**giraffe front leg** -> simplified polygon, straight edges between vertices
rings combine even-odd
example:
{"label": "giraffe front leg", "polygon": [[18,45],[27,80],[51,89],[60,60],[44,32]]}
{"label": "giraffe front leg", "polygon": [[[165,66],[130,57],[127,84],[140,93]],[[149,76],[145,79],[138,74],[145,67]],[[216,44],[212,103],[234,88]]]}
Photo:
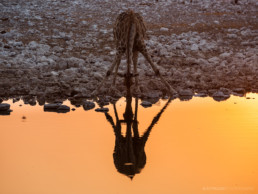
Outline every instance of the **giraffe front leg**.
{"label": "giraffe front leg", "polygon": [[134,51],[133,54],[133,59],[134,71],[135,81],[134,92],[135,94],[139,94],[140,92],[139,86],[138,83],[138,74],[137,70],[138,56],[139,51],[138,53],[138,51]]}
{"label": "giraffe front leg", "polygon": [[120,63],[121,59],[123,53],[122,53],[118,51],[115,57],[115,59],[112,64],[108,71],[107,72],[104,78],[100,84],[97,88],[97,89],[94,90],[92,94],[94,96],[98,93],[103,84],[107,81],[108,77],[110,76],[113,71],[114,68],[117,64],[117,69]]}
{"label": "giraffe front leg", "polygon": [[140,51],[151,66],[153,70],[154,71],[156,76],[159,76],[164,85],[167,87],[170,94],[171,95],[175,94],[176,92],[175,90],[171,88],[171,87],[168,83],[160,73],[159,69],[157,67],[153,62],[150,57],[146,49],[146,46],[145,45],[143,46],[142,47],[141,51]]}
{"label": "giraffe front leg", "polygon": [[136,87],[138,87],[138,80],[137,69],[138,55],[138,51],[134,51],[136,52],[133,52],[133,61],[134,69],[135,83]]}
{"label": "giraffe front leg", "polygon": [[116,65],[115,72],[113,80],[113,86],[115,86],[116,80],[117,75],[119,66],[121,61],[121,57],[120,59],[117,63]]}

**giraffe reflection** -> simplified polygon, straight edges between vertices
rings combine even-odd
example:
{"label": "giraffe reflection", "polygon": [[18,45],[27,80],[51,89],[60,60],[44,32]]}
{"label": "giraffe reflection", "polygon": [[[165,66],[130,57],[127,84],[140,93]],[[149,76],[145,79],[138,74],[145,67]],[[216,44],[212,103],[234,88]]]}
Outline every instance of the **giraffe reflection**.
{"label": "giraffe reflection", "polygon": [[[144,148],[153,127],[158,121],[165,110],[171,101],[170,98],[168,101],[158,114],[154,117],[150,125],[141,137],[140,134],[139,136],[137,115],[138,111],[138,98],[135,98],[135,113],[133,113],[132,105],[131,84],[131,76],[125,78],[125,83],[127,87],[126,106],[125,111],[123,115],[123,119],[119,119],[116,107],[116,104],[113,104],[115,114],[116,124],[112,117],[107,113],[105,113],[106,118],[113,127],[116,139],[115,140],[115,146],[113,156],[115,166],[118,171],[119,172],[127,176],[132,179],[136,174],[141,172],[144,167],[146,163],[146,156]],[[121,129],[121,124],[126,124],[126,132],[124,137],[122,134]]]}

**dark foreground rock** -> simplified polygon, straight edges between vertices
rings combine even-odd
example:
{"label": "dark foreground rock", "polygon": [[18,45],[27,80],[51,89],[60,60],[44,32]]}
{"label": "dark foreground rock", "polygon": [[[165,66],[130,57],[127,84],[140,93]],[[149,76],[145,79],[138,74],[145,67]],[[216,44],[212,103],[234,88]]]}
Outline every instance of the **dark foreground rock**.
{"label": "dark foreground rock", "polygon": [[0,111],[6,111],[10,109],[10,104],[5,103],[1,103],[3,104],[0,104]]}
{"label": "dark foreground rock", "polygon": [[86,101],[83,105],[84,110],[87,110],[85,111],[90,110],[94,108],[95,108],[95,103],[94,102]]}
{"label": "dark foreground rock", "polygon": [[97,112],[108,112],[109,110],[109,108],[98,108],[94,110]]}
{"label": "dark foreground rock", "polygon": [[0,104],[0,115],[11,115],[9,114],[13,111],[11,110],[10,109],[10,104],[5,103],[1,103],[3,104]]}
{"label": "dark foreground rock", "polygon": [[141,104],[144,108],[151,107],[152,105],[152,103],[147,101],[142,101]]}
{"label": "dark foreground rock", "polygon": [[45,104],[44,107],[44,111],[47,112],[52,112],[61,113],[65,113],[70,112],[70,107],[66,106],[67,105],[63,105],[60,103],[56,103],[52,104]]}

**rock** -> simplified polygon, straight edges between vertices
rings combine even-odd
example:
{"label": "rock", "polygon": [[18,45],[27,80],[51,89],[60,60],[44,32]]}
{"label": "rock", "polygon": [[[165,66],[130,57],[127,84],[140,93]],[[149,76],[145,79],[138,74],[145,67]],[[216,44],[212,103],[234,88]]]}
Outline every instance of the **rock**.
{"label": "rock", "polygon": [[192,51],[198,51],[199,49],[198,45],[197,44],[193,44],[190,49]]}
{"label": "rock", "polygon": [[227,34],[227,37],[231,39],[232,39],[239,37],[235,34]]}
{"label": "rock", "polygon": [[240,94],[244,94],[245,93],[245,89],[243,88],[237,88],[233,89],[233,92]]}
{"label": "rock", "polygon": [[70,112],[70,107],[66,106],[67,105],[63,105],[60,103],[56,103],[52,104],[45,104],[44,107],[44,111],[47,112],[52,112],[61,113],[65,113]]}
{"label": "rock", "polygon": [[100,81],[104,78],[103,77],[99,72],[94,72],[93,74],[94,78],[95,78],[99,81]]}
{"label": "rock", "polygon": [[194,95],[192,91],[193,90],[188,89],[186,90],[180,90],[179,93],[180,96],[193,96]]}
{"label": "rock", "polygon": [[214,100],[218,101],[222,101],[227,99],[231,96],[229,94],[225,94],[221,91],[218,91],[216,92],[212,95]]}
{"label": "rock", "polygon": [[219,57],[224,59],[230,57],[231,53],[228,53],[227,52],[220,54],[220,56]]}
{"label": "rock", "polygon": [[41,106],[45,104],[45,98],[42,94],[42,96],[38,96],[37,99],[39,105]]}
{"label": "rock", "polygon": [[141,104],[144,108],[151,107],[152,105],[152,103],[147,101],[142,101]]}
{"label": "rock", "polygon": [[98,108],[94,110],[97,112],[108,112],[110,110],[107,108]]}
{"label": "rock", "polygon": [[8,111],[10,108],[10,104],[5,103],[1,103],[3,104],[0,104],[0,111]]}
{"label": "rock", "polygon": [[28,45],[30,49],[34,50],[38,47],[38,43],[34,41],[31,41]]}
{"label": "rock", "polygon": [[193,96],[200,97],[207,97],[208,95],[208,94],[201,92],[202,93],[198,93]]}
{"label": "rock", "polygon": [[61,106],[61,103],[55,103],[53,104],[45,104],[44,106],[44,110],[57,109]]}
{"label": "rock", "polygon": [[168,32],[170,30],[168,28],[162,27],[161,26],[160,31],[164,32]]}
{"label": "rock", "polygon": [[9,114],[13,111],[9,109],[9,110],[4,111],[0,111],[0,115],[11,115]]}
{"label": "rock", "polygon": [[65,105],[62,105],[58,107],[57,110],[64,111],[70,111],[70,107]]}
{"label": "rock", "polygon": [[213,57],[209,59],[208,58],[208,62],[216,64],[219,63],[220,59],[217,57]]}
{"label": "rock", "polygon": [[87,110],[85,111],[95,108],[95,103],[88,101],[86,101],[83,105],[84,110]]}

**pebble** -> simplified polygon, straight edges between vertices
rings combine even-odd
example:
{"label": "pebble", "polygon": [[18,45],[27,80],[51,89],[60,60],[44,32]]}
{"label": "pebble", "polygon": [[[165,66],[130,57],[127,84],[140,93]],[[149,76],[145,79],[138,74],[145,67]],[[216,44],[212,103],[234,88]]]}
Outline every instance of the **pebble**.
{"label": "pebble", "polygon": [[241,94],[244,94],[245,93],[245,89],[241,88],[237,88],[233,89],[233,92]]}
{"label": "pebble", "polygon": [[152,105],[152,103],[147,101],[142,101],[141,103],[141,107],[142,106],[145,108],[153,106]]}
{"label": "pebble", "polygon": [[161,26],[160,31],[164,32],[168,32],[170,30],[168,28],[162,27]]}
{"label": "pebble", "polygon": [[5,103],[1,103],[3,104],[0,104],[0,111],[8,111],[10,108],[10,104]]}
{"label": "pebble", "polygon": [[198,51],[199,49],[198,45],[197,44],[193,44],[190,49],[192,51]]}
{"label": "pebble", "polygon": [[84,110],[90,110],[94,108],[95,108],[95,103],[94,102],[86,101],[83,105]]}
{"label": "pebble", "polygon": [[54,109],[58,109],[61,105],[61,103],[56,103],[52,104],[45,104],[44,106],[44,110]]}
{"label": "pebble", "polygon": [[221,91],[218,91],[216,92],[212,95],[214,100],[218,101],[222,101],[227,99],[231,96],[227,94],[225,94]]}
{"label": "pebble", "polygon": [[179,93],[180,96],[193,96],[194,94],[192,90],[186,89],[188,90],[180,90]]}
{"label": "pebble", "polygon": [[64,111],[70,111],[70,107],[65,105],[62,105],[58,107],[57,110]]}
{"label": "pebble", "polygon": [[98,108],[94,110],[97,112],[108,112],[109,110],[109,108]]}

